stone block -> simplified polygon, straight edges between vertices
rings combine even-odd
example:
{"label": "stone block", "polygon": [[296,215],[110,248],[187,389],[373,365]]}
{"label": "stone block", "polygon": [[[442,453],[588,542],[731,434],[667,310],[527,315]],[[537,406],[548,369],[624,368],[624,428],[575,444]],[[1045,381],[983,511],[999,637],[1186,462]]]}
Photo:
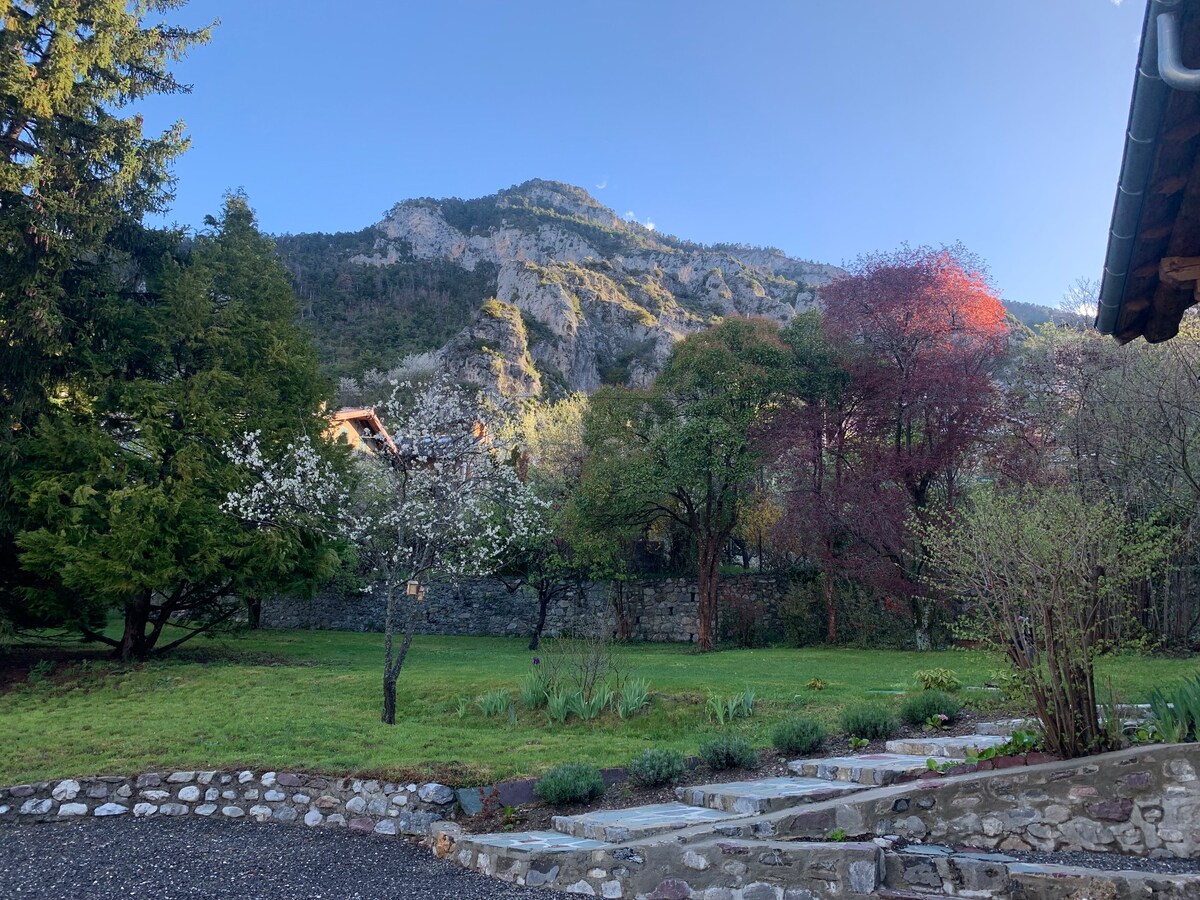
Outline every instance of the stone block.
{"label": "stone block", "polygon": [[86,804],[81,802],[72,802],[70,803],[63,803],[59,808],[57,814],[60,817],[72,817],[85,816],[88,812],[88,808]]}
{"label": "stone block", "polygon": [[43,815],[49,812],[53,805],[53,801],[49,798],[38,798],[34,797],[25,801],[21,806],[19,812],[24,815]]}
{"label": "stone block", "polygon": [[80,782],[71,779],[59,782],[54,788],[51,795],[53,799],[60,802],[68,800],[74,800],[81,790]]}

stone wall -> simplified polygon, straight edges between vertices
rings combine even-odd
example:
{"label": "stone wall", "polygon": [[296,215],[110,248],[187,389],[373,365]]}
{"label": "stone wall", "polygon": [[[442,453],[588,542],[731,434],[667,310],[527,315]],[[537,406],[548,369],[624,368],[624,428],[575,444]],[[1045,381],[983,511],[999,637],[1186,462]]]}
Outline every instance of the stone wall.
{"label": "stone wall", "polygon": [[838,827],[849,834],[898,835],[907,839],[962,845],[991,850],[1083,851],[1124,853],[1129,855],[1189,857],[1200,855],[1200,744],[1145,746],[1093,757],[944,778],[930,777],[861,799],[852,796],[835,805],[796,810],[778,822],[779,833],[798,838],[823,835]]}
{"label": "stone wall", "polygon": [[[498,579],[464,579],[454,583],[430,583],[418,616],[418,634],[491,636],[530,636],[537,617],[537,595],[530,587],[511,591]],[[698,606],[695,580],[681,578],[634,581],[624,586],[622,603],[632,640],[658,642],[693,642],[697,640]],[[328,590],[312,600],[275,600],[264,602],[260,621],[263,627],[365,631],[383,630],[385,603],[381,588],[351,595]],[[608,582],[588,584],[583,590],[571,589],[549,606],[544,634],[548,636],[594,632],[597,628],[614,636],[617,632],[616,586]],[[775,577],[746,575],[721,579],[721,606],[726,609],[750,608],[767,629],[778,628],[777,605],[786,587]]]}
{"label": "stone wall", "polygon": [[143,774],[130,777],[92,777],[18,785],[0,789],[0,824],[71,820],[86,817],[132,816],[136,818],[197,816],[304,825],[310,827],[346,827],[355,831],[385,835],[424,835],[431,824],[454,817],[457,797],[451,788],[434,783],[400,785],[371,780],[331,778],[300,773],[244,772],[188,771]]}

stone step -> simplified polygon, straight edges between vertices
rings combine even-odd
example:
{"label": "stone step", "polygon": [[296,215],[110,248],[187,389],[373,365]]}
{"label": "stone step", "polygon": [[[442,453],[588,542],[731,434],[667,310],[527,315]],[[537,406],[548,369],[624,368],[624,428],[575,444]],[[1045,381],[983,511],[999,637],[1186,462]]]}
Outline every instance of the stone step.
{"label": "stone step", "polygon": [[552,825],[557,832],[576,837],[616,843],[703,824],[717,824],[740,816],[717,808],[709,808],[681,803],[664,803],[613,810],[598,810],[574,816],[555,816]]}
{"label": "stone step", "polygon": [[977,725],[976,730],[980,735],[1010,737],[1016,730],[1027,731],[1040,730],[1040,723],[1037,719],[1019,718],[1000,720],[989,722],[982,722]]}
{"label": "stone step", "polygon": [[894,740],[886,742],[886,750],[890,753],[940,758],[964,758],[972,752],[977,752],[1004,744],[1008,738],[997,735],[971,734],[973,735],[913,738]]}
{"label": "stone step", "polygon": [[556,831],[531,831],[464,835],[458,843],[459,847],[481,850],[503,851],[505,855],[540,854],[608,849],[612,845],[606,842],[569,835]]}
{"label": "stone step", "polygon": [[[883,786],[913,779],[928,771],[927,756],[892,753],[876,753],[855,756],[797,760],[788,763],[789,770],[802,777],[864,785]],[[961,759],[945,758],[945,762],[951,763],[962,762]]]}
{"label": "stone step", "polygon": [[782,776],[749,781],[733,782],[676,788],[676,795],[683,803],[736,814],[758,814],[796,806],[806,803],[819,802],[864,789],[856,785],[834,782],[823,778]]}

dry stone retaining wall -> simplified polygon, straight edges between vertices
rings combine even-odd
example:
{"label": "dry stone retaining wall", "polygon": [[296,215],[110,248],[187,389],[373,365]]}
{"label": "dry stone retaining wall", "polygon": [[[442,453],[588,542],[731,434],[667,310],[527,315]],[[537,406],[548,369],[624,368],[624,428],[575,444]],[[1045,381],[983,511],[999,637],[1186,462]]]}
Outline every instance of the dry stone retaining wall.
{"label": "dry stone retaining wall", "polygon": [[[537,595],[530,587],[511,591],[498,579],[477,578],[429,585],[417,624],[417,633],[482,636],[530,636],[537,617]],[[698,604],[695,580],[682,578],[632,581],[624,589],[625,615],[633,640],[660,642],[696,642],[698,629]],[[325,591],[312,600],[275,600],[264,602],[260,621],[263,627],[324,629],[346,631],[382,631],[385,605],[381,588],[364,593],[349,594]],[[549,636],[591,633],[597,628],[615,635],[617,631],[613,583],[594,583],[581,590],[571,589],[549,606],[544,633]],[[721,604],[754,603],[767,630],[778,629],[777,605],[786,587],[777,578],[747,575],[721,579]]]}
{"label": "dry stone retaining wall", "polygon": [[385,835],[425,835],[430,824],[453,817],[457,799],[453,789],[436,783],[400,785],[372,780],[331,778],[307,774],[269,771],[259,774],[246,770],[238,772],[198,771],[147,773],[131,777],[92,777],[0,787],[0,824],[69,820],[74,818],[121,816],[144,817],[202,816],[321,827],[347,827],[355,831]]}
{"label": "dry stone retaining wall", "polygon": [[896,835],[909,839],[1003,851],[1074,851],[1111,852],[1142,856],[1192,857],[1200,855],[1200,745],[1193,743],[1140,747],[1094,757],[945,778],[926,778],[863,798],[849,797],[839,804],[793,810],[779,822],[779,833],[799,837],[822,835],[838,827],[849,834]]}

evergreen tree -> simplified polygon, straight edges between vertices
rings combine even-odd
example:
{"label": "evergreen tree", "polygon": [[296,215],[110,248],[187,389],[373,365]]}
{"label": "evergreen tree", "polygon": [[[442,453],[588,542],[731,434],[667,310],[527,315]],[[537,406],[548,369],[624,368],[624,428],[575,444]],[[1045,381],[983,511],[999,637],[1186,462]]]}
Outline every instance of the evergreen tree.
{"label": "evergreen tree", "polygon": [[[89,637],[111,644],[123,659],[146,657],[157,646],[166,649],[233,616],[242,598],[308,584],[338,566],[335,548],[314,531],[301,528],[246,529],[222,505],[245,475],[225,451],[244,434],[255,431],[269,452],[286,453],[289,441],[317,437],[326,425],[317,413],[327,393],[308,336],[296,323],[297,308],[287,275],[274,256],[271,242],[259,233],[244,197],[231,196],[212,232],[198,238],[188,260],[163,262],[159,290],[122,307],[123,369],[86,392],[78,391],[44,414],[24,445],[27,458],[13,482],[27,525],[17,538],[23,568],[39,576],[39,588],[24,592],[36,611],[75,625]],[[97,627],[114,608],[125,617],[120,640],[101,634]],[[186,621],[188,627],[164,646],[159,643],[166,627]]]}
{"label": "evergreen tree", "polygon": [[171,193],[170,162],[187,146],[180,123],[160,135],[144,135],[142,119],[125,109],[143,97],[187,91],[167,70],[194,45],[208,40],[209,29],[190,30],[148,20],[182,5],[182,0],[0,0],[0,523],[0,620],[23,617],[12,594],[18,576],[13,535],[21,524],[9,487],[20,458],[20,445],[53,397],[86,379],[93,368],[113,368],[119,305],[144,281],[139,262],[162,252],[162,237],[141,229],[142,214],[163,209]]}

